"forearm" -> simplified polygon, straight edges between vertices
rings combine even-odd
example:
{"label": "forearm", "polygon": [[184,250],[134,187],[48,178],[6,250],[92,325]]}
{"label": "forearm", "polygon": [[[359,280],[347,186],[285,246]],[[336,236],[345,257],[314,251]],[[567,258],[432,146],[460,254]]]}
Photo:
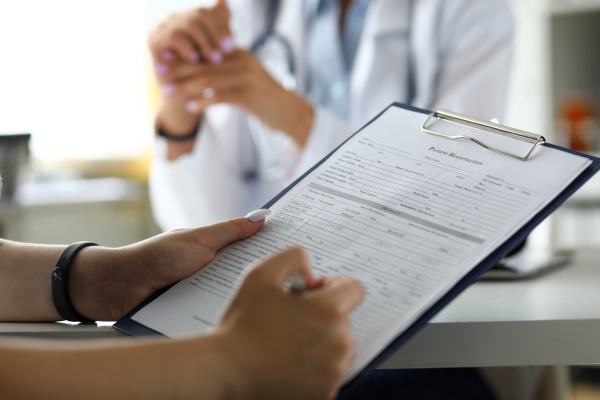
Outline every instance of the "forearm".
{"label": "forearm", "polygon": [[[0,321],[55,321],[63,319],[55,308],[52,294],[51,273],[66,246],[36,245],[0,240]],[[101,247],[87,247],[79,252],[70,267],[69,288],[70,297],[75,310],[86,317],[96,320],[113,320],[124,314],[128,310],[118,309],[122,304],[122,297],[125,292],[127,282],[124,278],[125,268],[135,263],[135,258],[127,248],[112,249]]]}
{"label": "forearm", "polygon": [[64,246],[35,245],[18,243],[4,240],[0,240],[0,321],[56,321],[60,318],[53,304],[50,279],[52,270],[55,266],[60,254],[64,250]]}
{"label": "forearm", "polygon": [[313,126],[315,114],[313,106],[306,100],[300,96],[292,92],[286,92],[285,99],[280,103],[284,104],[284,110],[293,110],[293,112],[282,112],[281,118],[284,119],[281,129],[289,135],[294,142],[300,149],[304,149],[307,143]]}
{"label": "forearm", "polygon": [[33,345],[23,344],[0,348],[0,398],[21,399],[41,398],[50,399],[62,399],[66,396],[81,399],[166,399],[186,399],[191,398],[220,399],[225,397],[229,373],[213,342],[213,336],[182,340],[154,340],[142,342],[108,343],[97,345],[57,345],[45,343]]}

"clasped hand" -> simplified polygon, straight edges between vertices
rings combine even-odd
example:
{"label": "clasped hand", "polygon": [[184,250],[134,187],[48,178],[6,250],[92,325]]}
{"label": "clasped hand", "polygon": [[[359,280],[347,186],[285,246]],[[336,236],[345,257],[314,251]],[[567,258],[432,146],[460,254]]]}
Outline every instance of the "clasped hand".
{"label": "clasped hand", "polygon": [[229,11],[224,1],[219,1],[214,7],[197,9],[173,15],[151,34],[149,44],[155,64],[156,74],[162,89],[162,101],[157,123],[163,129],[175,134],[187,133],[199,123],[205,109],[214,104],[228,104],[236,106],[253,115],[272,129],[286,133],[300,147],[304,146],[312,126],[313,118],[313,106],[294,92],[287,90],[266,71],[257,58],[247,50],[235,48],[229,25]]}

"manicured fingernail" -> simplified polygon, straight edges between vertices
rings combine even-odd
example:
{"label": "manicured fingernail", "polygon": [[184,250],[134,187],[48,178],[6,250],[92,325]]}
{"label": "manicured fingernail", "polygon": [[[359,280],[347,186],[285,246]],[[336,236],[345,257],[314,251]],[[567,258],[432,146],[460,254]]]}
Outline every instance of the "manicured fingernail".
{"label": "manicured fingernail", "polygon": [[162,51],[161,55],[161,59],[162,59],[166,61],[170,61],[174,59],[175,59],[176,55],[175,52],[169,49]]}
{"label": "manicured fingernail", "polygon": [[246,215],[245,218],[254,223],[262,221],[269,217],[271,215],[271,211],[268,209],[259,209],[251,212]]}
{"label": "manicured fingernail", "polygon": [[192,100],[191,100],[187,102],[185,106],[186,110],[190,113],[195,113],[199,111],[199,105],[196,101]]}
{"label": "manicured fingernail", "polygon": [[203,97],[207,99],[209,99],[213,98],[215,94],[215,90],[211,88],[205,88],[202,92]]}
{"label": "manicured fingernail", "polygon": [[211,54],[211,60],[214,64],[218,64],[222,63],[223,59],[223,58],[222,54],[218,51],[213,51]]}
{"label": "manicured fingernail", "polygon": [[166,84],[162,86],[162,91],[164,95],[170,96],[175,93],[176,89],[176,86],[173,84]]}
{"label": "manicured fingernail", "polygon": [[200,54],[197,52],[193,52],[190,56],[191,61],[194,63],[198,63],[200,60]]}
{"label": "manicured fingernail", "polygon": [[158,76],[165,76],[168,71],[168,66],[164,64],[157,64],[155,68]]}
{"label": "manicured fingernail", "polygon": [[231,37],[226,37],[222,40],[221,44],[221,48],[225,53],[229,53],[233,51],[236,47],[235,43]]}

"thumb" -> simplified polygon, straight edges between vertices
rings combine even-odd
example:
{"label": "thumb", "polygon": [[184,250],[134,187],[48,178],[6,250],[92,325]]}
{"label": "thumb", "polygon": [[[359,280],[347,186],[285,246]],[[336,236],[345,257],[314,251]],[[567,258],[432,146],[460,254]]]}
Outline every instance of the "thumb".
{"label": "thumb", "polygon": [[294,247],[277,254],[256,266],[249,272],[248,277],[261,285],[269,286],[281,290],[283,285],[289,281],[293,276],[299,276],[303,278],[309,287],[312,285],[314,280],[307,255],[304,250],[298,247]]}
{"label": "thumb", "polygon": [[214,5],[215,8],[220,8],[228,10],[228,5],[226,0],[216,0],[215,4]]}
{"label": "thumb", "polygon": [[193,230],[197,240],[205,246],[216,251],[233,242],[250,237],[259,231],[264,225],[264,220],[254,221],[247,218],[238,218]]}

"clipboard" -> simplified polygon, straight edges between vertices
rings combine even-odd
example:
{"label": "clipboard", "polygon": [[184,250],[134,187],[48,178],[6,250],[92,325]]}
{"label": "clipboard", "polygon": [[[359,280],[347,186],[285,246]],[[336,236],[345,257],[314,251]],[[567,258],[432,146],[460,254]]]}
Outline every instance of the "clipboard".
{"label": "clipboard", "polygon": [[[372,123],[390,108],[395,107],[429,116],[421,128],[422,133],[446,137],[450,140],[465,140],[473,142],[489,150],[527,162],[537,146],[544,146],[584,157],[592,161],[590,165],[544,208],[534,215],[512,236],[506,240],[468,273],[424,313],[408,328],[401,333],[386,347],[354,378],[340,389],[338,399],[348,398],[357,386],[363,382],[366,376],[365,372],[378,366],[424,326],[430,320],[463,291],[499,262],[507,254],[527,237],[531,231],[551,214],[594,175],[600,170],[600,158],[580,153],[548,143],[544,137],[491,122],[484,121],[445,111],[434,112],[398,103],[393,103],[335,149],[265,205],[264,208],[269,208],[293,188],[297,184],[327,160],[350,139]],[[489,145],[483,140],[466,135],[450,136],[432,129],[433,122],[439,119],[473,128],[492,134],[499,134],[508,138],[528,143],[531,147],[525,155],[514,154],[509,151]],[[169,286],[154,294],[116,323],[114,328],[128,335],[135,336],[156,336],[161,334],[133,320],[132,316],[167,290]]]}

